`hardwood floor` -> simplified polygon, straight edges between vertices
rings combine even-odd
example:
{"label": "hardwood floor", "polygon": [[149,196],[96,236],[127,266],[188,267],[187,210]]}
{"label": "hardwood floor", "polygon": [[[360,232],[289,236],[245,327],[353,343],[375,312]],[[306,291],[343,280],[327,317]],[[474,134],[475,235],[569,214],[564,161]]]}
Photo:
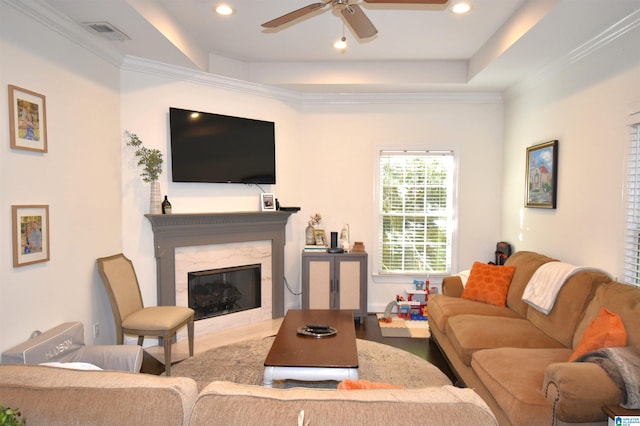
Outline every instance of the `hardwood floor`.
{"label": "hardwood floor", "polygon": [[[382,336],[375,314],[369,314],[363,321],[361,325],[359,321],[355,321],[356,335],[357,338],[376,342],[402,349],[428,361],[437,367],[442,371],[455,383],[456,379],[447,362],[441,353],[436,344],[429,339],[405,338],[394,337],[386,338]],[[141,372],[149,374],[161,374],[164,370],[164,365],[145,351],[142,365]]]}

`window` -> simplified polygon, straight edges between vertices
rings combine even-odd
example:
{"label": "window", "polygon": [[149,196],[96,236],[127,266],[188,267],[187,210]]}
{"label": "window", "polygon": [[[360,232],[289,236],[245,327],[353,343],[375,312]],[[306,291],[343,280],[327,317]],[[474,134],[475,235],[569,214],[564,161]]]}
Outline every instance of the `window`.
{"label": "window", "polygon": [[453,222],[453,193],[454,157],[451,151],[379,151],[378,233],[377,274],[449,274],[451,267],[451,249]]}
{"label": "window", "polygon": [[625,191],[626,199],[625,222],[624,249],[624,282],[635,285],[640,285],[640,136],[640,123],[635,123],[630,126],[629,146],[627,152],[627,178]]}

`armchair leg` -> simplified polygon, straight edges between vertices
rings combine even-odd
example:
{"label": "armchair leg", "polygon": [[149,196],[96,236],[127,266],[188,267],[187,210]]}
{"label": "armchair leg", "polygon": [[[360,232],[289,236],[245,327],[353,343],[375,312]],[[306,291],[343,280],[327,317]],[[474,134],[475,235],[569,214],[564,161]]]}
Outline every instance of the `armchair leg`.
{"label": "armchair leg", "polygon": [[164,350],[165,370],[166,376],[170,376],[171,366],[171,355],[172,337],[168,336],[167,336],[162,339],[163,341]]}
{"label": "armchair leg", "polygon": [[194,321],[192,317],[191,319],[187,324],[188,330],[188,335],[189,353],[190,357],[193,357],[194,353]]}

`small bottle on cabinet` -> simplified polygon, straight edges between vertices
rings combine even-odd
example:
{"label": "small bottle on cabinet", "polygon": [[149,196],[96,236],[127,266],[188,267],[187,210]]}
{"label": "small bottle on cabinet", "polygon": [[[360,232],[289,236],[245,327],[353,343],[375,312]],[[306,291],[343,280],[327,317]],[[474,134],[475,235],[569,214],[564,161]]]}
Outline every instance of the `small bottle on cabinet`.
{"label": "small bottle on cabinet", "polygon": [[165,214],[171,214],[172,212],[172,208],[171,204],[168,199],[167,195],[166,194],[162,203],[162,213]]}

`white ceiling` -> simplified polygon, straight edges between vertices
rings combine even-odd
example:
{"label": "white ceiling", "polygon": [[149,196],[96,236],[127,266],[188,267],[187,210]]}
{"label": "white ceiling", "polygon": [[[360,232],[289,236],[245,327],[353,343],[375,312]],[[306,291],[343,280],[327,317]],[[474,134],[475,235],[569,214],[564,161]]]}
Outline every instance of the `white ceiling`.
{"label": "white ceiling", "polygon": [[[339,15],[329,7],[277,30],[263,29],[260,24],[319,0],[31,0],[41,5],[40,9],[57,16],[57,23],[80,27],[83,22],[107,21],[129,36],[132,40],[99,42],[120,53],[248,81],[276,86],[300,92],[457,92],[502,91],[560,62],[573,60],[580,53],[609,40],[640,24],[640,0],[467,0],[473,7],[467,15],[455,15],[447,8],[440,10],[418,5],[376,5],[355,0],[378,29],[378,35],[365,40],[358,40]],[[234,16],[217,16],[212,9],[224,1],[236,10]],[[343,35],[343,30],[349,44],[345,52],[336,51],[331,44]],[[83,29],[82,37],[99,37]]]}

